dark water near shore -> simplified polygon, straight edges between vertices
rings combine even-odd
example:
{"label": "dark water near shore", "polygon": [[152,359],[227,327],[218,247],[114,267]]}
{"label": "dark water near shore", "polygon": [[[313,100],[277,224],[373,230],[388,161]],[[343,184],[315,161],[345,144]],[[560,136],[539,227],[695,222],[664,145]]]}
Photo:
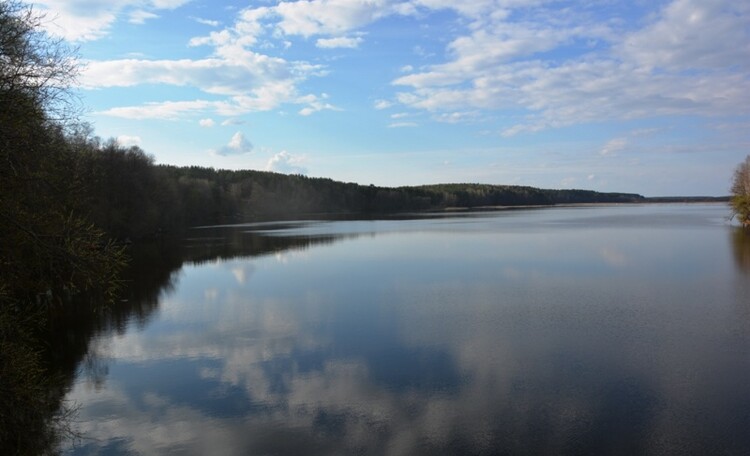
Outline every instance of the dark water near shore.
{"label": "dark water near shore", "polygon": [[728,207],[718,204],[554,208],[374,221],[299,222],[199,229],[179,245],[140,254],[127,298],[96,331],[67,400],[80,404],[77,427],[85,436],[68,454],[348,455],[533,454],[750,454],[750,236],[727,224]]}

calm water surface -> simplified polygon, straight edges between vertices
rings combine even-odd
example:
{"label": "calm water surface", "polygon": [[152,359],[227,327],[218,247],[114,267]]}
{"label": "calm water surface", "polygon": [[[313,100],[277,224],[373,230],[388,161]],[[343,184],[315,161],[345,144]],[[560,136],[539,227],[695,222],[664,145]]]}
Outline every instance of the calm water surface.
{"label": "calm water surface", "polygon": [[538,209],[399,220],[278,223],[199,229],[170,253],[148,253],[137,263],[129,298],[93,338],[68,398],[80,405],[78,428],[85,436],[68,454],[366,455],[515,454],[750,454],[750,237],[725,222],[729,211],[725,205],[647,205]]}

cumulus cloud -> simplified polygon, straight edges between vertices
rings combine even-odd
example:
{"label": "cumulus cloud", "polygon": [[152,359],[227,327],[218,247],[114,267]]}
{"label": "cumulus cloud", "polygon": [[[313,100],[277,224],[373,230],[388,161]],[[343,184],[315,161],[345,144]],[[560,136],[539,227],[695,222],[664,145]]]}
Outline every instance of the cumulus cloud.
{"label": "cumulus cloud", "polygon": [[307,169],[302,164],[306,161],[305,157],[291,154],[286,151],[281,151],[269,159],[267,163],[266,170],[287,174],[307,174]]}
{"label": "cumulus cloud", "polygon": [[215,122],[213,119],[209,118],[204,118],[206,119],[202,119],[198,122],[201,127],[210,128],[214,126],[215,126]]}
{"label": "cumulus cloud", "polygon": [[[204,115],[236,116],[292,104],[300,115],[338,109],[333,101],[300,91],[307,80],[328,75],[327,66],[262,53],[288,48],[293,38],[311,39],[318,48],[357,48],[369,24],[391,16],[425,17],[433,13],[449,11],[458,21],[446,33],[442,50],[418,45],[422,55],[432,54],[428,65],[403,62],[391,70],[401,73],[392,82],[393,92],[374,102],[375,109],[385,109],[397,104],[415,111],[428,111],[432,119],[443,122],[493,120],[501,133],[506,136],[584,123],[674,115],[718,116],[748,112],[750,104],[750,55],[749,4],[727,0],[674,0],[657,7],[640,21],[621,21],[624,11],[602,13],[594,7],[573,4],[563,10],[552,0],[477,0],[465,3],[445,0],[298,0],[242,9],[230,25],[190,39],[190,46],[208,48],[210,54],[201,59],[161,60],[131,59],[89,62],[81,78],[84,88],[129,87],[141,84],[160,84],[195,88],[211,96],[202,101],[158,101],[140,106],[122,106],[109,109],[106,114],[131,118],[177,118],[200,112]],[[82,0],[44,0],[40,3],[60,13],[60,25],[78,39],[92,39],[102,36],[119,16],[143,21],[189,0],[120,0],[113,2]],[[215,21],[191,18],[212,27],[220,25]]]}
{"label": "cumulus cloud", "polygon": [[[247,48],[255,42],[236,30],[226,29],[208,36],[191,40],[191,46],[213,46],[213,53],[209,58],[169,60],[123,59],[104,61],[89,61],[79,80],[85,89],[117,87],[130,87],[145,84],[160,84],[184,87],[192,87],[214,96],[212,101],[205,100],[152,102],[141,106],[121,106],[104,111],[109,115],[132,118],[158,118],[164,112],[164,118],[173,119],[197,110],[208,111],[224,116],[236,116],[251,112],[272,110],[286,103],[306,105],[301,112],[306,115],[324,109],[336,109],[332,104],[320,102],[319,97],[300,95],[298,85],[310,77],[325,75],[324,67],[301,61],[290,61],[256,52]],[[216,100],[216,94],[225,98]],[[178,112],[181,107],[185,112]]]}
{"label": "cumulus cloud", "polygon": [[413,122],[393,122],[395,123],[391,123],[387,126],[390,128],[402,128],[417,127],[418,125],[417,123]]}
{"label": "cumulus cloud", "polygon": [[[750,81],[746,76],[750,53],[750,46],[737,46],[750,41],[750,31],[746,28],[750,6],[726,0],[703,2],[695,0],[675,0],[659,11],[644,28],[605,20],[593,21],[572,8],[558,18],[542,2],[528,3],[523,8],[534,7],[535,14],[527,14],[521,23],[508,14],[477,16],[466,9],[466,16],[475,18],[466,34],[452,39],[446,47],[446,61],[425,67],[395,79],[392,84],[400,89],[396,100],[407,106],[436,113],[466,110],[488,111],[513,110],[521,113],[515,122],[501,127],[505,136],[581,123],[672,115],[722,115],[746,112],[750,101]],[[552,60],[544,56],[547,52],[577,45],[578,49],[564,59]],[[521,2],[502,2],[507,9],[519,9]],[[591,50],[589,43],[602,43]],[[443,3],[429,1],[433,7]]]}
{"label": "cumulus cloud", "polygon": [[507,13],[507,7],[533,5],[547,1],[483,0],[475,0],[471,2],[452,2],[441,0],[301,0],[299,1],[279,1],[275,6],[250,7],[243,10],[239,15],[233,30],[242,32],[247,40],[255,40],[264,33],[280,36],[324,37],[316,41],[324,47],[328,44],[337,47],[351,47],[359,44],[362,38],[348,38],[347,35],[381,19],[391,16],[419,16],[426,12],[445,10],[451,10],[463,16],[477,18],[489,16],[496,17]]}
{"label": "cumulus cloud", "polygon": [[275,7],[274,12],[280,19],[277,26],[283,33],[291,35],[300,35],[306,37],[317,35],[337,35],[368,24],[379,18],[386,16],[389,12],[390,2],[386,0],[307,0],[309,1],[281,2]]}
{"label": "cumulus cloud", "polygon": [[374,21],[394,13],[393,1],[389,0],[304,0],[300,1],[282,1],[274,6],[248,7],[239,13],[235,22],[232,26],[204,37],[197,37],[192,41],[193,45],[210,43],[217,46],[223,46],[233,39],[239,40],[245,46],[257,43],[261,36],[268,34],[271,38],[278,39],[283,42],[289,42],[283,37],[300,36],[306,38],[316,36],[320,37],[316,42],[317,46],[323,48],[348,47],[357,47],[362,41],[361,37],[350,37],[349,33]]}
{"label": "cumulus cloud", "polygon": [[244,134],[240,132],[236,132],[230,140],[228,144],[212,152],[217,155],[226,156],[248,154],[252,152],[253,146],[250,141],[245,138]]}
{"label": "cumulus cloud", "polygon": [[[127,59],[88,62],[80,80],[84,88],[129,87],[144,84],[161,84],[196,88],[205,93],[228,97],[220,101],[196,100],[192,102],[174,101],[154,102],[139,106],[122,106],[109,109],[106,114],[131,118],[158,118],[162,114],[171,119],[199,110],[210,111],[220,115],[234,115],[273,109],[287,103],[305,105],[297,111],[304,116],[323,110],[337,110],[332,103],[297,92],[299,85],[310,77],[327,75],[325,67],[301,61],[291,61],[257,52],[250,47],[258,45],[260,37],[289,43],[285,36],[318,37],[315,44],[321,48],[356,48],[362,41],[360,28],[390,15],[416,14],[421,11],[445,9],[454,9],[462,14],[474,14],[480,9],[487,10],[491,4],[466,8],[435,1],[397,0],[309,0],[294,2],[281,2],[274,6],[250,7],[239,12],[232,26],[190,39],[190,46],[209,46],[212,50],[210,57],[199,59],[163,60]],[[104,33],[117,14],[129,11],[133,20],[142,21],[157,16],[153,11],[179,6],[188,0],[123,0],[109,6],[97,2],[90,12],[110,13],[110,20],[98,20],[100,27],[91,32],[90,40]],[[60,0],[45,0],[56,8],[77,12],[76,19],[85,18],[83,0],[64,2]],[[458,40],[453,44],[456,53],[472,44]],[[192,19],[214,27],[217,23],[198,18]],[[377,107],[382,110],[391,102],[381,101]],[[87,27],[74,27],[79,32]]]}

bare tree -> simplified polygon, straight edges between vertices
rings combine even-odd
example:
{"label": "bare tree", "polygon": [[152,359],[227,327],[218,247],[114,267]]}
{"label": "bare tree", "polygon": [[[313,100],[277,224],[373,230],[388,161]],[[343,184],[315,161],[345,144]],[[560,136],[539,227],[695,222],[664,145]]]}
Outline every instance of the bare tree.
{"label": "bare tree", "polygon": [[43,107],[48,118],[58,121],[74,118],[77,113],[71,111],[76,104],[69,87],[75,84],[79,68],[76,50],[68,45],[61,39],[52,37],[43,31],[45,16],[34,11],[32,7],[15,0],[1,0],[0,5],[0,101],[5,109],[13,109],[15,105],[22,107],[30,103]]}
{"label": "bare tree", "polygon": [[41,339],[48,331],[49,308],[70,304],[73,296],[91,291],[91,301],[104,302],[114,296],[123,262],[121,249],[108,241],[103,233],[88,221],[81,200],[80,157],[67,135],[76,124],[75,98],[71,90],[78,68],[74,50],[44,32],[44,18],[18,0],[0,0],[0,454],[44,454],[51,452],[57,440],[66,436],[61,390],[54,385],[45,352],[52,347]]}

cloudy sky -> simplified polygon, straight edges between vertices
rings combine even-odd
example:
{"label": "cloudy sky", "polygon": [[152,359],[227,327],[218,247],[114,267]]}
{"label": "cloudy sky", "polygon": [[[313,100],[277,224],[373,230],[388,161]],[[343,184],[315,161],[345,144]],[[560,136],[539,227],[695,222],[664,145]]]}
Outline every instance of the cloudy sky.
{"label": "cloudy sky", "polygon": [[472,182],[636,192],[648,195],[727,195],[733,169],[750,151],[750,3],[733,0],[585,0],[296,0],[39,0],[36,8],[47,11],[49,31],[75,43],[85,66],[79,78],[86,115],[99,136],[142,147],[160,163],[235,169],[265,169],[368,184],[395,186],[447,182]]}

